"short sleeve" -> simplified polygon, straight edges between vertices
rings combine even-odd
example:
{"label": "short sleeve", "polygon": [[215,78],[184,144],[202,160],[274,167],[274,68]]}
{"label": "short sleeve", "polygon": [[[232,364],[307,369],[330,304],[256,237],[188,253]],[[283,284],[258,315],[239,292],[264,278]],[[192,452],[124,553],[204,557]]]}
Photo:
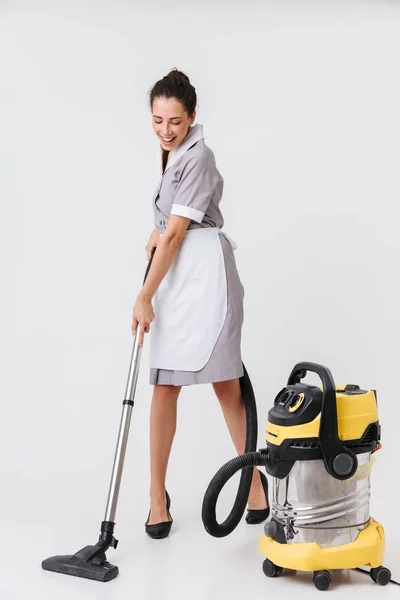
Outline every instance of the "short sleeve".
{"label": "short sleeve", "polygon": [[181,168],[177,186],[174,191],[173,203],[171,209],[171,215],[176,215],[189,218],[196,222],[201,223],[217,187],[219,181],[218,172],[212,158],[205,153],[192,155]]}

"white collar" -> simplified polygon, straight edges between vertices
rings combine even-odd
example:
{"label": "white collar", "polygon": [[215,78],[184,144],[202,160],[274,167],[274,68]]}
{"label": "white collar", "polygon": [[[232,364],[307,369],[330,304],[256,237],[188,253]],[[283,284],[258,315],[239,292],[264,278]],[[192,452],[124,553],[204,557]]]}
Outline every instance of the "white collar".
{"label": "white collar", "polygon": [[[203,127],[200,123],[196,125],[191,127],[189,133],[183,141],[177,148],[172,151],[170,156],[168,162],[167,168],[165,169],[164,173],[180,158],[181,158],[186,151],[199,140],[204,139],[203,131]],[[162,156],[162,146],[161,148],[161,158]]]}

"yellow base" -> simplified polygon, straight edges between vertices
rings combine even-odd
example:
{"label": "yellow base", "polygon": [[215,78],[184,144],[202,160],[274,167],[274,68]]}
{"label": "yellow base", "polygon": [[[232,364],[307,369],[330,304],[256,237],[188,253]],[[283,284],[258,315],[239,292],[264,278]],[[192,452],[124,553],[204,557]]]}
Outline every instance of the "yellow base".
{"label": "yellow base", "polygon": [[360,533],[355,541],[344,545],[328,548],[321,548],[316,542],[306,543],[281,544],[266,535],[261,536],[258,544],[262,554],[276,565],[288,569],[307,571],[316,571],[328,569],[351,569],[363,566],[378,567],[382,565],[385,546],[384,527],[372,518],[368,526]]}

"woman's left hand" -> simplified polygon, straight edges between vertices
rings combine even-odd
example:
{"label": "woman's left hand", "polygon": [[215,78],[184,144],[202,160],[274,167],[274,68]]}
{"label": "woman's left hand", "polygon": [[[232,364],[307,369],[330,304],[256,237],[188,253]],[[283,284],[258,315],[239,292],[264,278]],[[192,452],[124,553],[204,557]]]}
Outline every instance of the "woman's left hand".
{"label": "woman's left hand", "polygon": [[133,310],[132,331],[132,335],[136,335],[135,334],[139,325],[139,347],[142,347],[144,338],[144,332],[148,333],[150,330],[150,323],[154,320],[155,316],[151,300],[151,298],[147,296],[143,296],[139,293],[136,300]]}

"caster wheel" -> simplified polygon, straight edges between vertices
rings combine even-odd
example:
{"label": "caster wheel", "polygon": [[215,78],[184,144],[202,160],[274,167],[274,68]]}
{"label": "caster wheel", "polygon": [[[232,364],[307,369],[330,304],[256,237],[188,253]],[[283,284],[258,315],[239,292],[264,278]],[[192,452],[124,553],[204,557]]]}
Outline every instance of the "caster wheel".
{"label": "caster wheel", "polygon": [[388,584],[390,582],[391,578],[391,574],[390,570],[382,566],[381,567],[373,568],[371,569],[369,574],[370,574],[371,579],[379,585],[384,586]]}
{"label": "caster wheel", "polygon": [[331,582],[331,575],[329,571],[323,570],[324,571],[319,571],[315,572],[313,578],[313,582],[316,588],[321,591],[325,591],[328,589]]}
{"label": "caster wheel", "polygon": [[263,570],[264,574],[268,577],[276,577],[281,575],[283,571],[283,568],[276,565],[271,561],[269,559],[265,559],[263,563]]}

